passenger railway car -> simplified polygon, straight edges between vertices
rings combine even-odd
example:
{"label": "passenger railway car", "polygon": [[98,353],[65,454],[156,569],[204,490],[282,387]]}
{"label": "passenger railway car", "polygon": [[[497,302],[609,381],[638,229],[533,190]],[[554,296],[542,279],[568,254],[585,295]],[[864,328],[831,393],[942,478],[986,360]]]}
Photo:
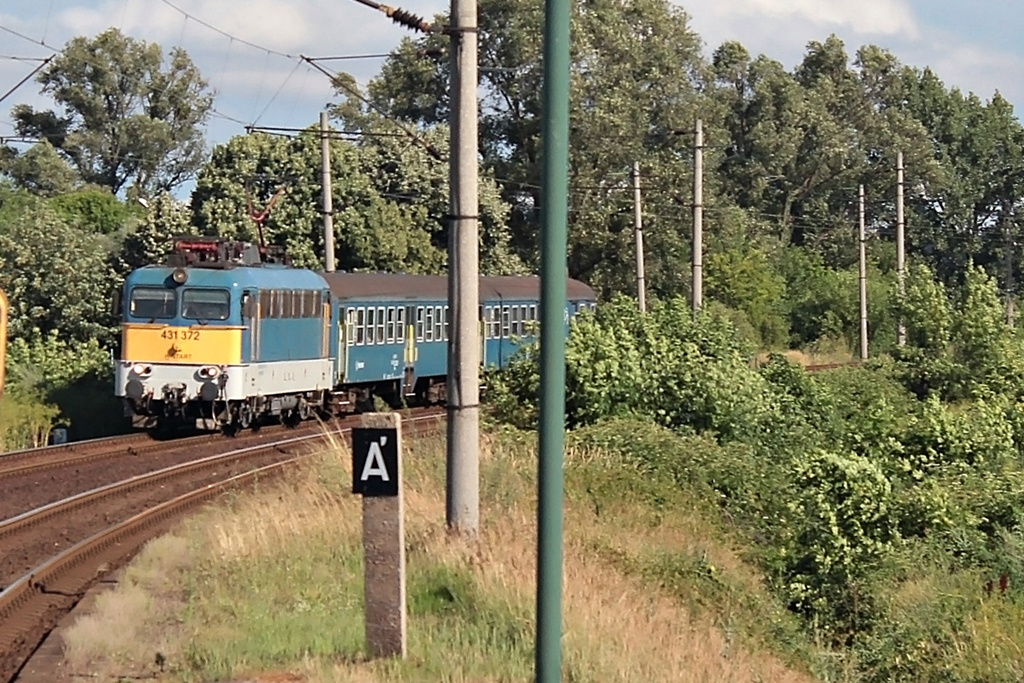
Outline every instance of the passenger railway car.
{"label": "passenger railway car", "polygon": [[[122,316],[122,359],[116,363],[115,394],[122,398],[135,426],[148,428],[185,424],[207,429],[243,429],[273,416],[296,421],[310,417],[315,410],[326,414],[369,407],[376,395],[397,406],[404,400],[430,403],[444,400],[449,329],[446,277],[396,274],[317,273],[288,266],[283,258],[250,245],[213,238],[179,238],[169,264],[138,269],[127,278],[119,305]],[[533,337],[539,316],[540,279],[533,277],[481,277],[480,282],[480,339],[483,365],[504,367],[520,343]],[[595,306],[594,292],[581,282],[569,281],[565,311],[566,333],[571,316]]]}

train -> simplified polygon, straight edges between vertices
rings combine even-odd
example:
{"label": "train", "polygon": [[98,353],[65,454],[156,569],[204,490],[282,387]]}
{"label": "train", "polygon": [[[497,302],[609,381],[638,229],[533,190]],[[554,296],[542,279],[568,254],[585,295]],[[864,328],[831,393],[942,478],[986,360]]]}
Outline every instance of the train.
{"label": "train", "polygon": [[[115,391],[135,429],[165,430],[179,427],[236,432],[276,420],[295,423],[312,418],[371,409],[378,398],[393,406],[442,403],[446,395],[449,325],[447,276],[388,273],[319,272],[292,266],[283,252],[245,242],[213,237],[177,237],[166,263],[142,266],[129,274],[114,303],[121,320],[121,354],[115,362]],[[479,327],[483,370],[504,367],[519,348],[536,336],[540,304],[540,282],[536,276],[482,276],[479,281]],[[581,281],[568,280],[563,318],[567,335],[571,318],[596,306],[595,292]]]}

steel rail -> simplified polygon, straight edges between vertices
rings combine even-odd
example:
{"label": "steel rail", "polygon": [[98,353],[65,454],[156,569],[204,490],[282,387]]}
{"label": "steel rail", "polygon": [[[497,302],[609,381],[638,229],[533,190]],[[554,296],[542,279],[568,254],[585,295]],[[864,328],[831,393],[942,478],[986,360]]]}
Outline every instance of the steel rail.
{"label": "steel rail", "polygon": [[[149,441],[142,445],[134,446],[130,444],[143,439],[136,439],[111,442],[111,448],[75,453],[73,448],[70,455],[58,455],[49,459],[39,459],[45,457],[46,453],[38,451],[27,451],[23,456],[10,459],[0,457],[0,480],[48,470],[57,469],[71,465],[79,465],[129,455],[133,456],[165,450],[169,450],[194,446],[211,441],[221,437],[206,435],[201,435],[169,441]],[[6,465],[21,460],[37,460],[39,461],[7,468]]]}
{"label": "steel rail", "polygon": [[[30,643],[26,635],[37,624],[48,619],[55,623],[55,617],[68,611],[108,566],[116,566],[134,555],[143,544],[188,511],[224,492],[264,476],[274,475],[315,455],[309,452],[213,483],[154,506],[91,536],[41,564],[15,581],[0,593],[0,652],[13,653],[23,650],[16,668],[21,668],[38,643]],[[281,450],[330,436],[349,437],[352,426],[339,427],[329,431],[294,437],[274,443],[251,446],[133,478],[121,483],[99,488],[18,516],[0,525],[0,538],[38,523],[47,518],[79,508],[102,497],[159,482],[188,471],[222,464],[228,460],[252,456],[271,450]],[[403,422],[413,427],[413,434],[427,431],[443,421],[443,413],[432,412],[425,415],[405,418]]]}

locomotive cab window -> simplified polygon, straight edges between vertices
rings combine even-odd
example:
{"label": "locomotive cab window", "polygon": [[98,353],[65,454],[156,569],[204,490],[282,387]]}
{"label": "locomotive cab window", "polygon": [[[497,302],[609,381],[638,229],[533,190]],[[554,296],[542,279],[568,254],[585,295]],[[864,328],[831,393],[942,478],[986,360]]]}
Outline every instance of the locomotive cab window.
{"label": "locomotive cab window", "polygon": [[134,287],[131,292],[129,304],[129,313],[135,317],[154,319],[164,319],[173,318],[176,312],[175,290],[155,287]]}
{"label": "locomotive cab window", "polygon": [[211,289],[187,289],[183,291],[182,302],[182,317],[195,320],[226,320],[230,314],[230,294],[229,290]]}

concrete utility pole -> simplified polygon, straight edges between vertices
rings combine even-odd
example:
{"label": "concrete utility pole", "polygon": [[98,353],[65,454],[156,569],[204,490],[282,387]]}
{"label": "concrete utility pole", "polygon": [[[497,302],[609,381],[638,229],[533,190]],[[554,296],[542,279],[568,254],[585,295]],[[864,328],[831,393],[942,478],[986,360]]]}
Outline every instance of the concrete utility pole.
{"label": "concrete utility pole", "polygon": [[638,306],[641,313],[646,312],[645,270],[642,225],[640,176],[640,168],[639,161],[634,161],[632,174],[633,180],[634,208],[634,224],[636,255]]}
{"label": "concrete utility pole", "polygon": [[322,162],[322,191],[323,221],[325,252],[325,272],[335,272],[335,252],[333,222],[331,158],[330,141],[327,112],[323,111],[320,114],[320,123]]}
{"label": "concrete utility pole", "polygon": [[476,0],[452,0],[451,67],[450,219],[448,257],[449,261],[448,293],[450,338],[448,343],[447,410],[447,524],[449,529],[475,535],[479,527],[479,372],[481,360],[478,313],[479,299],[478,208],[477,5]]}
{"label": "concrete utility pole", "polygon": [[702,262],[703,236],[703,145],[702,119],[697,118],[695,125],[694,171],[693,235],[692,240],[692,306],[695,313],[702,308],[703,296],[702,292],[703,284]]}
{"label": "concrete utility pole", "polygon": [[5,379],[5,371],[7,340],[7,327],[8,321],[9,301],[4,291],[0,289],[0,398],[3,394]]}
{"label": "concrete utility pole", "polygon": [[1006,323],[1012,328],[1015,324],[1015,280],[1013,268],[1014,252],[1013,226],[1009,210],[1009,203],[1004,201],[1003,212],[1004,236],[1004,258],[1006,301]]}
{"label": "concrete utility pole", "polygon": [[[904,211],[904,175],[903,154],[901,150],[897,152],[897,192],[896,201],[897,223],[896,229],[898,290],[901,301],[905,295],[905,234]],[[902,317],[898,320],[897,342],[899,346],[904,346],[906,342],[906,329]]]}
{"label": "concrete utility pole", "polygon": [[858,194],[859,202],[858,215],[859,213],[858,225],[859,255],[859,287],[860,309],[860,360],[868,360],[868,330],[867,297],[866,256],[865,235],[865,193],[863,184],[860,184]]}

